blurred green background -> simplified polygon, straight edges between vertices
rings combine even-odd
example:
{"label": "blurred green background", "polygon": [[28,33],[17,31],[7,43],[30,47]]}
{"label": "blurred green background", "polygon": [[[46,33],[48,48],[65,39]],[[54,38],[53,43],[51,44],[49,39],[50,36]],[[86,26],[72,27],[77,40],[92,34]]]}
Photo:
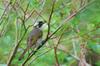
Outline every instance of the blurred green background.
{"label": "blurred green background", "polygon": [[[87,5],[83,10],[79,12],[66,23],[65,23],[57,33],[55,33],[53,37],[57,37],[56,38],[48,40],[46,44],[30,59],[28,63],[31,64],[28,66],[56,66],[56,61],[55,57],[54,48],[56,45],[61,34],[63,33],[63,35],[60,41],[57,51],[57,55],[59,63],[60,66],[78,66],[78,62],[77,61],[72,55],[74,55],[74,52],[78,52],[77,53],[78,58],[80,55],[80,46],[81,44],[85,44],[86,54],[86,59],[88,63],[93,65],[94,66],[100,66],[100,0],[56,0],[55,4],[54,5],[54,11],[52,15],[50,26],[50,33],[53,33],[59,26],[71,13],[76,12],[77,12],[82,6]],[[22,37],[25,31],[23,24],[24,21],[27,28],[28,26],[33,24],[35,21],[42,20],[46,20],[47,22],[48,23],[50,15],[52,8],[53,0],[0,0],[0,66],[6,66],[8,60],[16,44]],[[27,32],[20,44],[18,48],[17,52],[14,58],[11,66],[20,66],[27,57],[28,55],[28,53],[27,53],[22,61],[18,61],[18,59],[20,55],[26,47],[27,43],[27,37],[29,33],[32,29],[34,27],[30,27]],[[44,28],[46,28],[43,32],[43,38],[45,38],[47,33],[47,27]],[[37,59],[33,61],[34,57],[35,58],[38,57]],[[75,47],[73,46],[74,44],[75,46]],[[64,30],[64,34],[63,32]],[[27,66],[27,64],[25,65]],[[47,51],[49,52],[46,52]]]}

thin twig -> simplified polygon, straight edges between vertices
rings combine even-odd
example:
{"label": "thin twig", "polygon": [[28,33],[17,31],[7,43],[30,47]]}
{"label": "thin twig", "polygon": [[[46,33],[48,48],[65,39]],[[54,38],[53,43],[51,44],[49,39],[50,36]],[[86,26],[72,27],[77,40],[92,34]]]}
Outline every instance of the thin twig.
{"label": "thin twig", "polygon": [[24,9],[22,8],[18,2],[15,3],[18,5],[18,6],[22,11],[24,14]]}
{"label": "thin twig", "polygon": [[64,24],[66,23],[75,16],[84,9],[85,9],[85,7],[93,3],[94,1],[91,2],[85,5],[78,10],[76,11],[78,12],[75,12],[68,16],[67,19],[63,20],[61,25],[59,26],[58,27],[49,37],[49,38],[53,36],[63,25]]}
{"label": "thin twig", "polygon": [[0,25],[2,24],[2,19],[5,14],[5,13],[10,5],[11,3],[10,1],[4,10],[3,14],[1,15],[0,20],[0,22],[1,20]]}
{"label": "thin twig", "polygon": [[[87,34],[91,32],[93,32],[100,28],[99,23],[96,25],[96,28],[88,32],[82,34],[81,36],[85,36]],[[70,40],[78,38],[80,36],[73,36],[75,37],[71,37],[66,40]]]}
{"label": "thin twig", "polygon": [[25,20],[26,21],[32,16],[35,11],[34,12],[34,8],[31,13]]}
{"label": "thin twig", "polygon": [[7,65],[10,66],[11,66],[11,63],[13,59],[14,58],[16,53],[19,46],[26,34],[29,28],[30,27],[32,26],[28,26],[21,38],[15,46],[16,47],[14,47],[9,59],[8,60]]}
{"label": "thin twig", "polygon": [[26,8],[24,12],[24,16],[22,21],[25,31],[26,29],[25,23],[26,17],[26,13],[28,9],[30,2],[31,1],[29,1]]}
{"label": "thin twig", "polygon": [[42,9],[39,14],[35,8],[35,13],[39,15],[44,21],[48,21],[41,15]]}
{"label": "thin twig", "polygon": [[43,55],[44,55],[50,51],[51,51],[51,47],[50,49],[36,57],[32,59],[32,61],[28,64],[31,65],[31,63],[32,63],[37,59]]}
{"label": "thin twig", "polygon": [[[25,31],[22,37],[16,45],[15,45],[14,49],[11,54],[9,59],[8,60],[7,65],[10,66],[13,59],[16,53],[19,46],[19,45],[23,39],[26,34],[28,29],[30,29],[28,28],[34,25],[29,25]],[[34,12],[33,10],[32,12],[28,18],[25,20],[28,20]],[[22,10],[24,12],[23,8],[20,7]],[[18,3],[17,2],[17,4],[18,4]]]}
{"label": "thin twig", "polygon": [[59,63],[57,53],[57,49],[58,48],[54,47],[54,51],[56,62],[56,66],[60,66]]}
{"label": "thin twig", "polygon": [[47,39],[49,37],[50,29],[50,24],[52,16],[54,11],[54,7],[56,2],[56,0],[53,0],[53,3],[51,12],[49,17],[48,26]]}
{"label": "thin twig", "polygon": [[60,66],[58,59],[57,52],[58,45],[60,44],[60,41],[65,31],[64,29],[62,33],[60,36],[60,38],[59,38],[57,43],[55,47],[54,46],[54,51],[56,62],[56,66]]}
{"label": "thin twig", "polygon": [[85,8],[87,5],[86,5],[82,7],[76,12],[71,15],[67,16],[69,17],[63,21],[63,22],[52,34],[42,42],[42,45],[37,48],[35,52],[34,50],[33,53],[31,53],[29,57],[22,63],[22,66],[24,66],[28,60],[30,60],[31,57],[44,45],[56,32],[62,27],[64,23],[69,21],[69,20],[73,18],[71,17],[73,17]]}
{"label": "thin twig", "polygon": [[38,15],[34,23],[37,21],[38,17],[41,17],[44,21],[48,22],[47,21],[41,14],[42,10],[38,13],[36,9],[33,9],[31,13],[28,17],[29,18],[26,18],[25,22],[26,21],[32,16],[34,12]]}
{"label": "thin twig", "polygon": [[8,20],[9,18],[9,14],[5,20],[7,21],[5,21],[0,33],[0,37],[6,33],[4,33],[5,31],[5,27],[6,29],[8,24],[9,24]]}

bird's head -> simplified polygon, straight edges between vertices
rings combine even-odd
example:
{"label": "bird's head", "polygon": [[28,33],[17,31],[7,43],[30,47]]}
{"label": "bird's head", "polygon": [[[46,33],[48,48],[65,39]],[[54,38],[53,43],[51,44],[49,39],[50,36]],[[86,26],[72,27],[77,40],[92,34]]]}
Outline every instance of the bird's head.
{"label": "bird's head", "polygon": [[43,27],[45,23],[43,21],[39,21],[34,24],[35,27],[40,29],[43,30]]}
{"label": "bird's head", "polygon": [[44,22],[43,21],[39,21],[37,26],[40,28],[44,25]]}

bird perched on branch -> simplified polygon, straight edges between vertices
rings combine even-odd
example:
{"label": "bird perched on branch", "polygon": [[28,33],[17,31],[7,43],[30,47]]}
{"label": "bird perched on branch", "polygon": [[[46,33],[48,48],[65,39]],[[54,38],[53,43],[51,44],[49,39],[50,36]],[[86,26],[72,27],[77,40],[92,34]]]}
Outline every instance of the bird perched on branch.
{"label": "bird perched on branch", "polygon": [[41,45],[43,32],[42,31],[42,27],[44,24],[44,22],[43,21],[39,21],[37,24],[29,34],[28,38],[27,39],[27,46],[23,53],[20,55],[19,60],[21,60],[24,56],[27,51],[29,51],[29,49],[36,50],[34,49]]}

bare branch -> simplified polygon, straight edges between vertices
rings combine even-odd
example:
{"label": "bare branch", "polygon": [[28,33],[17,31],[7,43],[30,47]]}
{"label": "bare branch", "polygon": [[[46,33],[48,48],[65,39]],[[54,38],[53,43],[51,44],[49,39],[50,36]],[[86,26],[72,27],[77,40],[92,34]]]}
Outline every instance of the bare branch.
{"label": "bare branch", "polygon": [[50,24],[53,12],[54,12],[54,8],[56,0],[53,0],[53,3],[51,12],[49,18],[48,24],[48,28],[47,39],[49,37],[50,29]]}
{"label": "bare branch", "polygon": [[56,66],[60,66],[59,63],[57,53],[57,49],[58,48],[54,47],[54,51],[56,62]]}
{"label": "bare branch", "polygon": [[1,20],[0,25],[2,24],[2,19],[5,14],[5,13],[10,5],[11,3],[10,1],[4,10],[3,14],[1,15],[0,20],[0,22]]}
{"label": "bare branch", "polygon": [[65,31],[64,29],[59,39],[58,40],[57,44],[56,45],[54,48],[54,52],[56,61],[56,66],[60,66],[59,63],[57,54],[57,50],[58,46],[60,43],[60,41]]}
{"label": "bare branch", "polygon": [[32,61],[28,64],[31,65],[31,63],[32,63],[37,59],[43,55],[44,55],[50,51],[51,51],[51,47],[50,49],[36,57],[32,59]]}
{"label": "bare branch", "polygon": [[[29,53],[29,57],[23,62],[22,66],[23,66],[27,63],[28,59],[29,61],[30,59],[42,46],[55,34],[63,25],[63,23],[64,25],[66,21],[67,22],[71,19],[77,14],[84,9],[87,5],[86,5],[82,7],[77,11],[78,12],[73,13],[70,15],[69,15],[67,19],[65,19],[59,27],[47,38],[42,42],[42,45],[37,48],[35,52],[34,50],[30,55]],[[88,5],[89,5],[89,4],[88,3]]]}
{"label": "bare branch", "polygon": [[21,38],[18,42],[19,43],[15,44],[15,47],[14,47],[12,52],[8,60],[7,65],[10,66],[11,66],[11,63],[13,59],[14,58],[18,48],[20,44],[24,38],[29,28],[29,27],[33,26],[31,25],[29,26],[28,26]]}

